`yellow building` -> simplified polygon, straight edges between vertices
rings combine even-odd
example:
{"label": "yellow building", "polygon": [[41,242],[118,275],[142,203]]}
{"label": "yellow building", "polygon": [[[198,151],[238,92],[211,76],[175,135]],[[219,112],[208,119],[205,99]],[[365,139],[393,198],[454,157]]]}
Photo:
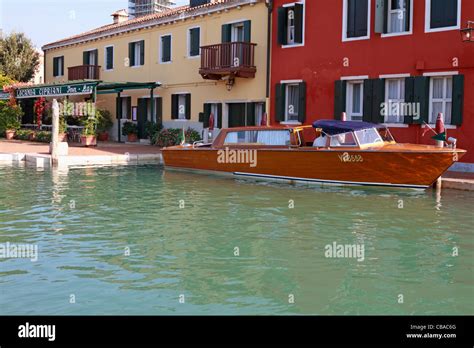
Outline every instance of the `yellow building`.
{"label": "yellow building", "polygon": [[[266,107],[267,57],[267,29],[268,11],[264,0],[192,0],[191,5],[179,7],[160,13],[129,19],[124,9],[113,14],[113,23],[78,35],[45,45],[45,83],[60,83],[86,79],[100,80],[104,83],[128,82],[155,83],[160,87],[148,89],[130,84],[118,85],[111,84],[111,89],[97,96],[97,107],[107,109],[122,120],[115,120],[111,135],[116,141],[120,133],[117,126],[127,120],[137,120],[141,139],[145,137],[144,131],[146,121],[157,121],[167,128],[193,128],[199,131],[208,126],[209,114],[214,114],[217,128],[259,124]],[[154,95],[154,106],[149,102]]]}

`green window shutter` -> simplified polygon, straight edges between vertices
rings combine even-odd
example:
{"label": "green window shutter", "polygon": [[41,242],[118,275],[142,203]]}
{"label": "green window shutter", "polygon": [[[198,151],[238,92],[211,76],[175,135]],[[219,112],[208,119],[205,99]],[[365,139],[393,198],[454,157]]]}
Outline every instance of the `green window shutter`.
{"label": "green window shutter", "polygon": [[366,122],[372,122],[373,120],[373,90],[374,80],[369,79],[365,79],[363,83],[363,121]]}
{"label": "green window shutter", "polygon": [[275,117],[276,121],[281,122],[285,121],[285,102],[286,92],[285,94],[286,85],[284,84],[276,84],[275,97]]}
{"label": "green window shutter", "polygon": [[192,28],[194,29],[190,29],[190,56],[198,56],[200,52],[200,28]]}
{"label": "green window shutter", "polygon": [[430,27],[433,28],[438,28],[445,27],[456,26],[457,22],[458,4],[458,0],[431,0]]}
{"label": "green window shutter", "polygon": [[385,123],[385,117],[382,113],[382,103],[385,103],[385,79],[373,79],[372,92],[373,90],[372,97],[372,121],[370,122],[377,123]]}
{"label": "green window shutter", "polygon": [[126,100],[127,113],[127,117],[128,119],[132,119],[132,108],[131,97],[127,97]]}
{"label": "green window shutter", "polygon": [[[209,122],[211,111],[211,105],[213,104],[206,103],[204,104],[203,121],[202,120],[204,129],[205,128],[209,128]],[[217,115],[214,115],[214,121],[216,121],[216,119]]]}
{"label": "green window shutter", "polygon": [[61,76],[64,76],[65,75],[64,64],[64,57],[63,55],[60,59],[61,65]]}
{"label": "green window shutter", "polygon": [[162,125],[163,106],[162,98],[161,97],[157,97],[156,99],[155,97],[156,109],[156,123],[160,125]]}
{"label": "green window shutter", "polygon": [[190,120],[191,118],[191,94],[186,94],[185,97],[185,115],[186,119]]}
{"label": "green window shutter", "polygon": [[246,104],[246,125],[249,126],[255,126],[255,103],[253,102],[251,102]]}
{"label": "green window shutter", "polygon": [[198,119],[199,122],[203,123],[203,128],[207,128],[204,126],[204,112],[199,112]]}
{"label": "green window shutter", "polygon": [[135,44],[133,43],[129,43],[129,66],[135,66],[135,62],[134,49]]}
{"label": "green window shutter", "polygon": [[306,82],[302,82],[300,83],[299,84],[299,94],[298,115],[298,121],[302,123],[306,122],[306,90],[307,90],[306,86]]}
{"label": "green window shutter", "polygon": [[89,53],[88,51],[84,51],[83,54],[83,65],[89,65],[90,61],[89,60]]}
{"label": "green window shutter", "polygon": [[287,10],[285,7],[282,7],[278,8],[278,44],[282,45],[286,45],[287,43]]}
{"label": "green window shutter", "polygon": [[114,48],[112,47],[107,47],[106,50],[106,69],[109,70],[113,69],[113,62]]}
{"label": "green window shutter", "polygon": [[464,83],[465,79],[464,75],[457,75],[453,77],[452,100],[452,117],[451,124],[454,125],[460,126],[463,120],[464,98]]}
{"label": "green window shutter", "polygon": [[175,94],[172,95],[171,112],[171,118],[174,119],[178,119],[179,117],[179,103],[178,105],[179,99],[179,95]]}
{"label": "green window shutter", "polygon": [[116,97],[116,117],[117,119],[121,119],[122,115],[121,106],[122,108],[122,98],[120,97]]}
{"label": "green window shutter", "polygon": [[217,118],[217,128],[221,129],[222,127],[222,105],[220,102],[217,106],[218,113]]}
{"label": "green window shutter", "polygon": [[347,17],[347,38],[355,37],[359,37],[366,36],[368,32],[367,21],[368,17],[368,0],[348,0]]}
{"label": "green window shutter", "polygon": [[376,4],[375,23],[375,32],[378,33],[386,33],[387,16],[388,10],[387,1],[389,0],[376,0]]}
{"label": "green window shutter", "polygon": [[53,75],[54,77],[58,76],[58,58],[56,57],[54,58],[53,59]]}
{"label": "green window shutter", "polygon": [[223,25],[222,26],[222,43],[231,42],[231,24],[225,24]]}
{"label": "green window shutter", "polygon": [[295,4],[294,8],[295,14],[295,42],[298,43],[303,43],[303,35],[304,15],[304,5],[302,4]]}
{"label": "green window shutter", "polygon": [[[414,85],[415,77],[409,77],[405,78],[405,103],[414,103],[415,98],[414,95]],[[407,124],[412,124],[413,122],[413,116],[411,115],[405,115],[404,118],[404,123]]]}
{"label": "green window shutter", "polygon": [[[406,8],[405,25],[405,31],[410,31],[411,27],[410,28],[411,18],[411,1],[413,0],[406,0]],[[387,1],[389,0],[385,0]]]}
{"label": "green window shutter", "polygon": [[145,63],[145,41],[143,40],[141,41],[140,42],[140,65],[144,65]]}
{"label": "green window shutter", "polygon": [[243,22],[244,28],[244,42],[246,42],[250,43],[251,41],[251,21],[249,20],[247,20]]}
{"label": "green window shutter", "polygon": [[95,65],[99,65],[99,54],[98,49],[95,49],[93,52],[95,56],[96,61],[95,64]]}
{"label": "green window shutter", "polygon": [[413,123],[418,124],[423,124],[423,122],[429,123],[429,92],[430,88],[429,87],[430,81],[429,77],[421,76],[417,76],[419,77],[415,77],[414,84],[414,102],[419,103],[420,107],[420,114],[418,119],[413,119]]}
{"label": "green window shutter", "polygon": [[162,39],[162,62],[167,62],[171,61],[171,36],[167,35],[169,36],[163,36]]}
{"label": "green window shutter", "polygon": [[341,118],[342,113],[346,111],[346,98],[347,82],[342,80],[337,80],[336,82],[335,80],[334,109],[334,119],[336,120],[340,120]]}

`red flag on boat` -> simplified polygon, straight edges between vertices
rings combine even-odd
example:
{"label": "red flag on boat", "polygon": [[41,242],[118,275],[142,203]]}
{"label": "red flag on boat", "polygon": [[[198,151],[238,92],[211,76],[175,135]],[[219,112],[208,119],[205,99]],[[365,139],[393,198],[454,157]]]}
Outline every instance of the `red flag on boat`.
{"label": "red flag on boat", "polygon": [[443,114],[439,112],[436,123],[436,127],[435,129],[438,134],[444,133],[445,131],[445,127],[443,118]]}
{"label": "red flag on boat", "polygon": [[214,130],[215,121],[214,119],[214,115],[212,112],[209,117],[209,130],[212,131]]}
{"label": "red flag on boat", "polygon": [[267,113],[265,113],[267,112],[263,113],[261,121],[261,124],[259,125],[263,126],[267,126]]}

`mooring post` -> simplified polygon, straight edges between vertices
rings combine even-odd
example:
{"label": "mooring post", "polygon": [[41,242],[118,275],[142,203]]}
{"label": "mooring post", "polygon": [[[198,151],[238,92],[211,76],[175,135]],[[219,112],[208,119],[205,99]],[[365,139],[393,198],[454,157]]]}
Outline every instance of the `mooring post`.
{"label": "mooring post", "polygon": [[[445,132],[444,120],[444,116],[443,113],[439,113],[436,121],[436,125],[435,129],[436,133],[441,134]],[[435,185],[437,191],[440,191],[442,187],[442,177],[439,177]],[[442,140],[436,140],[436,147],[441,148],[443,148],[445,142]]]}
{"label": "mooring post", "polygon": [[59,107],[58,103],[56,99],[53,99],[52,106],[52,144],[51,148],[52,164],[56,166],[58,163],[58,151],[59,129]]}

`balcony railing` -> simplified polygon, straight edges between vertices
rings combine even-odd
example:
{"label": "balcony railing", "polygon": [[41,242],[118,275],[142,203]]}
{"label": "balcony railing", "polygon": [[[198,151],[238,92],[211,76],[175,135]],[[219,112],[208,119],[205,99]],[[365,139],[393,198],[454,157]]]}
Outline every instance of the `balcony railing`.
{"label": "balcony railing", "polygon": [[99,80],[100,78],[100,70],[101,66],[95,65],[81,65],[79,66],[69,67],[68,70],[68,80],[77,80],[90,79]]}
{"label": "balcony railing", "polygon": [[218,80],[227,75],[231,75],[234,77],[255,78],[256,68],[254,60],[255,50],[256,43],[240,42],[229,42],[225,43],[205,46],[201,47],[201,66],[199,72],[204,79]]}

